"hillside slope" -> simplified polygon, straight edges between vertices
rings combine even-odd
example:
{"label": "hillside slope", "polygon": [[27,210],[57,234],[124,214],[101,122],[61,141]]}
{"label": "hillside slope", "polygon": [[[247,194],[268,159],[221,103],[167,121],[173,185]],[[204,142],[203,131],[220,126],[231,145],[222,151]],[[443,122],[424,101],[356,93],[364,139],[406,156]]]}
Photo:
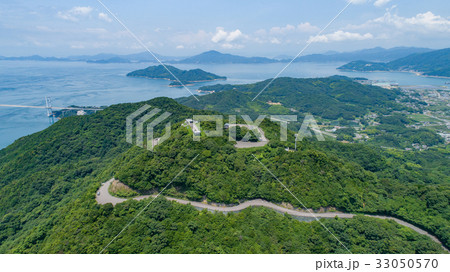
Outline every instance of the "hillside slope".
{"label": "hillside slope", "polygon": [[429,52],[433,49],[410,47],[396,47],[387,49],[379,47],[374,48],[366,49],[356,51],[346,52],[341,52],[339,53],[335,52],[327,54],[313,54],[299,57],[297,62],[305,61],[316,62],[347,62],[357,60],[386,62],[398,59],[412,54]]}
{"label": "hillside slope", "polygon": [[337,69],[356,71],[412,71],[420,73],[427,76],[435,76],[450,77],[450,48],[438,50],[430,52],[413,54],[406,57],[391,61],[387,63],[381,63],[362,61],[354,61],[340,67]]}
{"label": "hillside slope", "polygon": [[251,84],[235,85],[215,85],[202,87],[201,90],[215,91],[215,93],[198,97],[199,102],[192,97],[180,98],[176,100],[192,108],[214,110],[226,113],[249,114],[253,116],[260,114],[285,114],[310,113],[317,117],[335,120],[341,118],[349,120],[365,115],[369,111],[382,112],[392,109],[402,109],[395,101],[400,92],[396,90],[388,90],[378,87],[359,84],[348,78],[335,76],[327,78],[304,79],[296,78],[277,78],[253,101],[257,94],[263,90],[270,80],[263,81]]}
{"label": "hillside slope", "polygon": [[[180,126],[185,118],[208,112],[191,109],[167,98],[159,98],[139,103],[114,105],[94,115],[65,118],[43,131],[20,139],[0,152],[0,253],[99,253],[148,202],[127,201],[116,206],[95,204],[95,193],[102,182],[116,176],[137,190],[160,190],[174,178],[174,182],[165,193],[195,199],[204,196],[211,200],[229,203],[258,196],[277,202],[282,201],[295,202],[250,155],[255,154],[300,197],[304,198],[308,206],[316,207],[333,205],[350,211],[387,213],[404,218],[429,230],[448,245],[448,224],[445,207],[449,187],[444,183],[424,183],[422,177],[427,174],[426,166],[412,170],[395,158],[387,160],[385,156],[362,146],[328,145],[304,142],[299,152],[286,152],[284,144],[276,140],[279,131],[276,125],[267,121],[262,126],[271,142],[267,147],[255,150],[238,151],[225,137],[203,139],[194,143],[188,129]],[[105,252],[118,253],[344,253],[343,249],[317,222],[306,223],[263,209],[249,209],[234,215],[215,214],[157,199]],[[355,253],[436,253],[444,251],[427,237],[418,234],[393,222],[359,217],[347,220],[337,219],[323,221]],[[171,112],[172,136],[153,152],[125,143],[125,118],[145,104]],[[181,174],[176,176],[198,153],[198,158]],[[155,127],[156,136],[162,132],[164,125]]]}

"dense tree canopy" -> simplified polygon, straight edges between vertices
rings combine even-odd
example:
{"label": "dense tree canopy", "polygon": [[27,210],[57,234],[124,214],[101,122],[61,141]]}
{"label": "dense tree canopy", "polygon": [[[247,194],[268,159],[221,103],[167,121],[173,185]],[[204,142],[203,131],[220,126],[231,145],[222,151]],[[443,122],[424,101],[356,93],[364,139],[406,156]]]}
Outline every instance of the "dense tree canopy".
{"label": "dense tree canopy", "polygon": [[[395,103],[395,99],[400,93],[396,90],[388,90],[378,87],[359,84],[348,78],[335,76],[327,78],[304,79],[294,78],[276,78],[267,89],[263,88],[271,81],[268,80],[251,84],[235,85],[216,85],[201,87],[202,90],[216,91],[216,93],[198,97],[199,101],[191,97],[176,99],[181,103],[193,108],[215,110],[223,113],[234,114],[247,114],[254,116],[261,114],[290,114],[302,116],[302,113],[308,113],[328,119],[335,120],[341,118],[349,120],[365,115],[368,111],[381,112],[386,112],[393,109],[404,109],[405,107]],[[265,89],[255,100],[256,94]],[[281,103],[277,105],[272,103]]]}
{"label": "dense tree canopy", "polygon": [[207,72],[200,69],[186,70],[182,70],[172,66],[168,65],[159,65],[157,66],[150,66],[144,69],[133,71],[127,74],[127,76],[132,77],[144,77],[154,79],[166,79],[172,81],[170,84],[172,86],[176,86],[181,85],[180,82],[184,84],[188,84],[196,82],[217,80],[218,79],[226,79],[226,77],[216,75],[212,73]]}
{"label": "dense tree canopy", "polygon": [[[345,211],[388,214],[405,219],[433,233],[449,246],[448,172],[440,166],[448,164],[448,155],[431,150],[418,157],[381,150],[372,150],[362,145],[346,145],[334,142],[303,141],[296,152],[286,152],[285,147],[293,147],[293,134],[289,132],[288,143],[278,141],[279,127],[266,119],[261,125],[271,142],[265,147],[238,151],[226,137],[208,138],[203,135],[200,142],[192,142],[192,132],[181,124],[186,118],[207,113],[183,106],[168,98],[159,98],[140,103],[115,105],[93,115],[69,117],[61,120],[44,131],[22,138],[0,152],[0,253],[98,253],[148,202],[127,201],[114,207],[110,205],[98,205],[95,201],[95,194],[101,183],[115,176],[134,189],[141,191],[161,190],[196,155],[201,154],[174,182],[165,193],[183,198],[198,199],[205,197],[210,201],[232,203],[259,197],[275,202],[289,202],[296,205],[292,198],[253,158],[253,153],[298,196],[311,208],[334,206]],[[157,200],[106,250],[111,253],[344,253],[343,249],[317,222],[307,223],[263,208],[249,209],[237,214],[215,214],[205,211],[199,211],[189,206]],[[355,253],[425,253],[442,252],[439,246],[426,237],[390,221],[359,216],[353,219],[330,219],[322,221]],[[145,104],[171,112],[172,136],[152,152],[125,142],[125,118]],[[165,123],[156,127],[156,135],[162,135]],[[421,179],[431,172],[427,180]]]}

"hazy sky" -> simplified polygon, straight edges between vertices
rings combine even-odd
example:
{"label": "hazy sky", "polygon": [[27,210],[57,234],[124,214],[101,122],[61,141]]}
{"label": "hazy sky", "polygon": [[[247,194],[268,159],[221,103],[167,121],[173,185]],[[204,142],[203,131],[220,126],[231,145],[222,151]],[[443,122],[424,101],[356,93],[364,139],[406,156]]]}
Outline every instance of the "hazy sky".
{"label": "hazy sky", "polygon": [[[253,55],[272,56],[297,54],[310,41],[314,42],[303,54],[330,51],[347,51],[378,46],[386,47],[407,46],[438,48],[450,47],[450,1],[444,0],[356,0],[319,36],[316,35],[346,6],[348,0],[267,1],[239,0],[192,0],[188,1],[164,0],[102,0],[105,5],[134,33],[154,52],[166,55],[186,56],[213,49],[218,51],[249,56]],[[15,0],[0,2],[0,55],[13,56],[39,54],[46,56],[63,56],[102,53],[132,53],[145,51],[116,20],[95,0]]]}

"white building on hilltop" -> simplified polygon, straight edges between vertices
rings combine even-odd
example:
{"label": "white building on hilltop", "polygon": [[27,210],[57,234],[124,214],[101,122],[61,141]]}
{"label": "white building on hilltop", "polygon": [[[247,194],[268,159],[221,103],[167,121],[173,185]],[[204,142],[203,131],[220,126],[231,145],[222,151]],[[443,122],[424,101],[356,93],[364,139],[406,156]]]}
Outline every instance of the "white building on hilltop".
{"label": "white building on hilltop", "polygon": [[88,114],[83,110],[78,110],[77,112],[77,116],[82,116]]}

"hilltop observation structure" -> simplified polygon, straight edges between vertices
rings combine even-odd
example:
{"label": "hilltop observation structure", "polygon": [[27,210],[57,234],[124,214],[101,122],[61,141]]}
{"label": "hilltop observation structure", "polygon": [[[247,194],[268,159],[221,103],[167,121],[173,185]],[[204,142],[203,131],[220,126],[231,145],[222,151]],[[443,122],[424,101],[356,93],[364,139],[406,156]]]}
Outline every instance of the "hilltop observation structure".
{"label": "hilltop observation structure", "polygon": [[[246,148],[261,147],[266,145],[270,142],[265,136],[264,131],[260,128],[256,126],[252,125],[242,124],[238,124],[224,123],[224,129],[229,129],[233,127],[237,127],[246,128],[254,133],[258,140],[257,142],[253,142],[247,141],[242,140],[236,141],[235,148]],[[195,137],[201,135],[201,131],[199,127],[199,121],[191,119],[186,119],[183,126],[190,127]]]}
{"label": "hilltop observation structure", "polygon": [[194,121],[193,119],[186,119],[185,124],[190,127],[191,127],[191,128],[193,132],[194,136],[199,136],[201,135],[201,131],[198,126],[198,121]]}

